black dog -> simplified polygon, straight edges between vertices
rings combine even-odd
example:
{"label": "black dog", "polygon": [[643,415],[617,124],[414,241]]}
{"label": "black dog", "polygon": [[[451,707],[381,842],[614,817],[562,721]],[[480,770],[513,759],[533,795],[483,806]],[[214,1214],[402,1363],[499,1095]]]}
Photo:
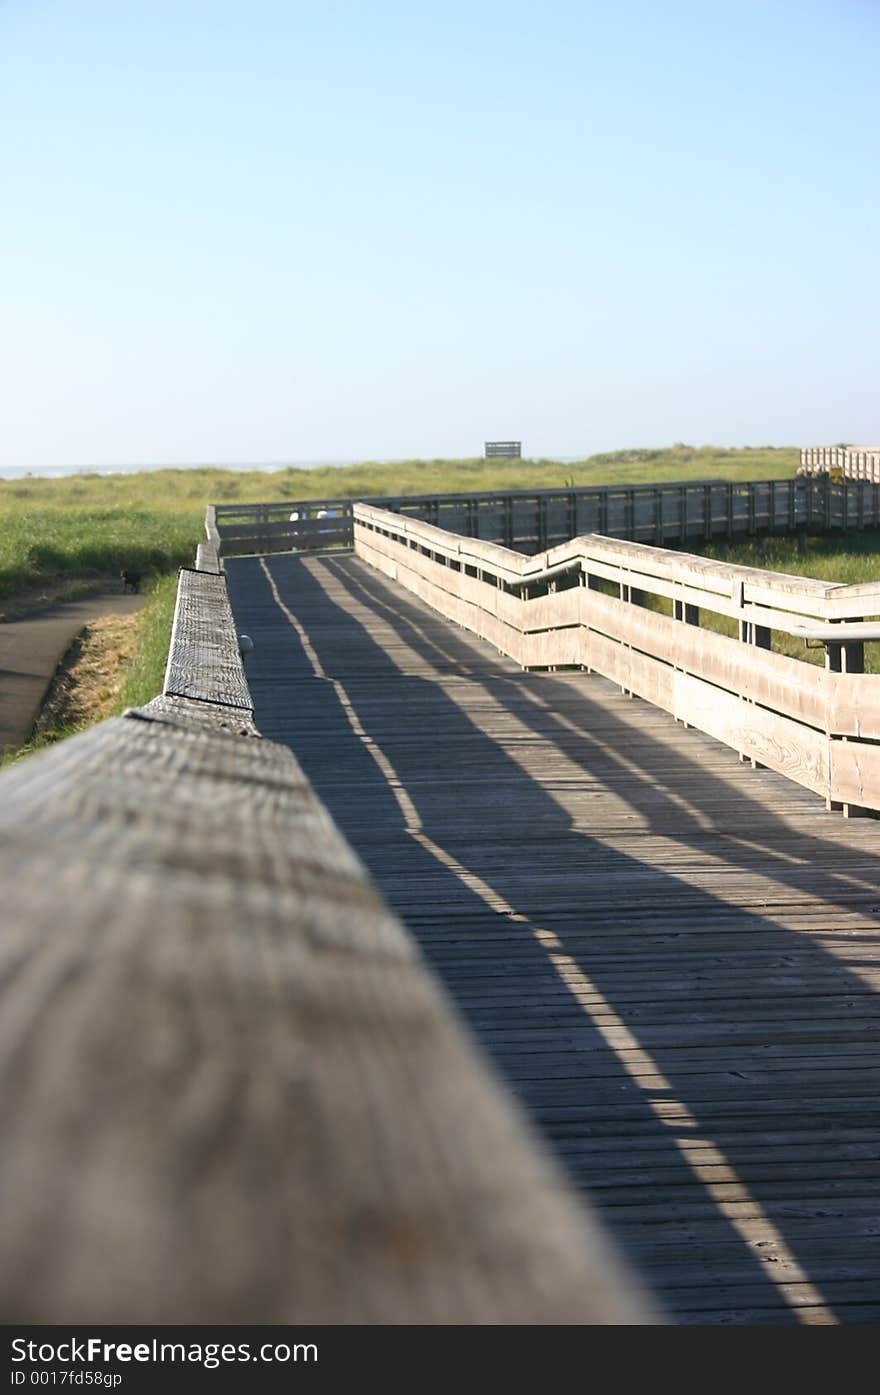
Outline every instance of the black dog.
{"label": "black dog", "polygon": [[135,593],[139,592],[143,574],[139,572],[123,569],[120,575],[124,585],[124,590],[129,590]]}

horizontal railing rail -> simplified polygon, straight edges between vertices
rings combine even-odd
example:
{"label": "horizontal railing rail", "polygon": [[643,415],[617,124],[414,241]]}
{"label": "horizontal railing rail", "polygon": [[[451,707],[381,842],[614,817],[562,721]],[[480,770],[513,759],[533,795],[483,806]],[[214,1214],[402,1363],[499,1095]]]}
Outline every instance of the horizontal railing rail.
{"label": "horizontal railing rail", "polygon": [[352,499],[314,499],[249,505],[214,505],[214,524],[223,553],[228,555],[282,551],[305,551],[327,547],[350,547],[352,536]]}
{"label": "horizontal railing rail", "polygon": [[[356,554],[460,624],[488,640],[526,668],[582,667],[600,673],[737,750],[741,755],[790,777],[848,812],[880,807],[880,677],[863,673],[865,639],[880,638],[880,626],[864,628],[864,622],[880,616],[880,584],[847,586],[725,563],[598,535],[580,536],[532,558],[495,544],[465,538],[370,505],[354,506],[354,546]],[[827,651],[826,669],[772,650],[773,632],[824,639]],[[699,626],[704,610],[736,622],[736,638]],[[827,627],[841,634],[836,642]]]}
{"label": "horizontal railing rail", "polygon": [[0,1320],[7,1324],[624,1323],[651,1320],[649,1310],[588,1205],[577,1200],[464,1031],[408,934],[379,896],[288,749],[258,736],[209,512],[204,545],[211,567],[182,570],[163,693],[151,702],[30,758],[0,775],[1,944],[10,970],[0,991]]}
{"label": "horizontal railing rail", "polygon": [[831,447],[809,447],[801,449],[800,473],[806,475],[836,471],[847,480],[880,483],[880,446],[859,447],[855,446],[835,446]]}
{"label": "horizontal railing rail", "polygon": [[[826,476],[804,476],[742,483],[719,480],[649,485],[611,486],[372,497],[362,501],[466,535],[535,554],[579,534],[595,533],[658,545],[781,534],[801,534],[880,526],[880,484],[863,481],[836,484]],[[217,505],[214,512],[224,554],[352,545],[352,499],[337,499]]]}

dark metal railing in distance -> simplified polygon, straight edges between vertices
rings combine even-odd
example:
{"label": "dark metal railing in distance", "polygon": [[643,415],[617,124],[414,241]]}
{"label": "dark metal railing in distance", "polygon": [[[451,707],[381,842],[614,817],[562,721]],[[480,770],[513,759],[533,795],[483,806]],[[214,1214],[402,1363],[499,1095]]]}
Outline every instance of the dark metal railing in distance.
{"label": "dark metal railing in distance", "polygon": [[[712,480],[695,482],[396,496],[373,496],[362,501],[466,536],[500,543],[530,555],[586,532],[662,545],[728,538],[822,532],[880,526],[880,484],[852,480],[837,484],[823,476],[800,476],[782,479],[747,482]],[[352,546],[352,499],[333,498],[273,503],[216,505],[216,523],[224,555]]]}

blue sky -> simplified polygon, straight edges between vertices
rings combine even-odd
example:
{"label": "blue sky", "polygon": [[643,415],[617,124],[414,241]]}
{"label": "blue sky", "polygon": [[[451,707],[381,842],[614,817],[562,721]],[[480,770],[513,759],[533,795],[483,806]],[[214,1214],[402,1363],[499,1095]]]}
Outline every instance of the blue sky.
{"label": "blue sky", "polygon": [[485,438],[520,437],[528,454],[575,455],[630,445],[861,442],[880,440],[878,395],[878,0],[619,0],[615,3],[443,3],[145,0],[0,0],[0,464],[319,460],[479,454]]}

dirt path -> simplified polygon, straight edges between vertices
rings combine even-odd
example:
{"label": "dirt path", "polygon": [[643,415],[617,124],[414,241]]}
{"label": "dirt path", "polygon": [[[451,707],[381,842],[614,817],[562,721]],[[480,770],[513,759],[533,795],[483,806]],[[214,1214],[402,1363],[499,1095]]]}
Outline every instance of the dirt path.
{"label": "dirt path", "polygon": [[129,613],[143,606],[145,597],[113,591],[98,593],[79,600],[51,605],[24,618],[0,624],[0,752],[28,741],[35,720],[57,666],[75,637],[86,624],[103,615]]}

